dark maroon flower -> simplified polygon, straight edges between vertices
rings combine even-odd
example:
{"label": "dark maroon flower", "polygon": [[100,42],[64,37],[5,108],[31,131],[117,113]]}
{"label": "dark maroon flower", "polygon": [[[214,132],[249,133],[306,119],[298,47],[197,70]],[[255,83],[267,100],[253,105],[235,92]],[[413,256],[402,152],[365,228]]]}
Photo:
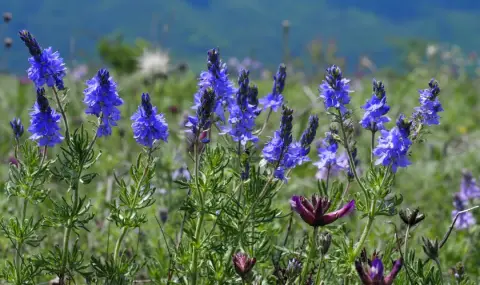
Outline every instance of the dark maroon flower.
{"label": "dark maroon flower", "polygon": [[371,259],[366,259],[366,253],[365,249],[362,253],[361,258],[355,261],[355,267],[361,280],[364,285],[391,285],[399,272],[402,266],[402,260],[400,259],[394,261],[392,271],[386,276],[384,276],[384,267],[382,262],[375,251]]}
{"label": "dark maroon flower", "polygon": [[327,197],[320,197],[316,195],[312,195],[312,202],[308,201],[305,197],[301,196],[293,196],[290,201],[291,206],[294,211],[297,212],[306,223],[314,227],[323,226],[327,225],[348,214],[354,209],[355,205],[355,201],[353,200],[348,203],[338,210],[333,212],[327,213],[331,205],[331,203]]}
{"label": "dark maroon flower", "polygon": [[234,266],[235,269],[238,275],[243,279],[248,276],[256,262],[256,258],[249,258],[248,255],[239,252],[234,255],[233,255],[232,259]]}

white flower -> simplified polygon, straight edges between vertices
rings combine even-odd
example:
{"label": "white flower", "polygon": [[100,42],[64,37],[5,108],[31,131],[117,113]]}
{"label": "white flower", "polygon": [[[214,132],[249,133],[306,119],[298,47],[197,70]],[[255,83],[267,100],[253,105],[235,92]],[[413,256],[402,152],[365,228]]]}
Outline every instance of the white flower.
{"label": "white flower", "polygon": [[438,46],[433,44],[429,44],[426,48],[426,55],[429,59],[430,58],[436,55],[438,51]]}
{"label": "white flower", "polygon": [[160,74],[167,74],[169,67],[169,61],[170,59],[168,53],[159,49],[154,50],[145,50],[142,56],[140,56],[137,60],[140,73],[147,75]]}

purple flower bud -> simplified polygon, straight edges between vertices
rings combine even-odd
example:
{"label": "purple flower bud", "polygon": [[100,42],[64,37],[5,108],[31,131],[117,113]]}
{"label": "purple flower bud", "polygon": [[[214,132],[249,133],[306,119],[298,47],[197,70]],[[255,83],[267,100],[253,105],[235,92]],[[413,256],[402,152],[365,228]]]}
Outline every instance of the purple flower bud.
{"label": "purple flower bud", "polygon": [[316,195],[312,195],[312,202],[308,201],[305,197],[301,196],[293,196],[290,201],[291,206],[294,211],[297,212],[306,223],[313,227],[324,226],[332,223],[339,218],[343,217],[352,211],[355,207],[355,202],[356,201],[352,200],[340,209],[336,211],[331,212],[327,212],[331,206],[331,202],[325,197],[320,197]]}
{"label": "purple flower bud", "polygon": [[242,253],[236,253],[232,258],[233,263],[235,270],[239,276],[243,279],[247,278],[256,262],[256,258],[249,258],[246,254]]}

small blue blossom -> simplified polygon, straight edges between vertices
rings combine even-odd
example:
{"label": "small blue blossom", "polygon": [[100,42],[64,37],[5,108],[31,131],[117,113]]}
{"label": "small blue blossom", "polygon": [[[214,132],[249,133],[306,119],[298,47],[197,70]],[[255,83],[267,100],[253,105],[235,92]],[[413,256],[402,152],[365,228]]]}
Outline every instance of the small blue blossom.
{"label": "small blue blossom", "polygon": [[211,87],[214,91],[216,95],[214,107],[214,113],[223,121],[225,121],[224,108],[229,106],[232,102],[235,89],[233,84],[228,77],[228,69],[226,64],[221,61],[219,51],[218,49],[213,49],[208,51],[208,61],[207,63],[208,71],[201,72],[198,84],[198,91],[194,96],[195,105],[193,107],[194,110],[198,109],[201,104],[201,99],[206,88]]}
{"label": "small blue blossom", "polygon": [[229,134],[235,142],[240,142],[243,146],[249,141],[256,142],[258,141],[258,137],[252,134],[255,125],[256,111],[256,107],[249,104],[249,95],[250,91],[249,82],[249,71],[242,70],[239,77],[239,88],[236,95],[236,102],[229,105],[228,107],[230,115],[227,126],[223,128],[223,132]]}
{"label": "small blue blossom", "polygon": [[37,90],[37,99],[30,114],[31,120],[31,125],[28,129],[28,131],[33,134],[29,138],[38,142],[38,146],[45,146],[52,147],[57,144],[62,142],[64,138],[60,133],[59,120],[60,122],[61,115],[56,112],[50,106],[48,100],[45,96],[45,90],[42,88],[37,89]]}
{"label": "small blue blossom", "polygon": [[386,97],[385,93],[384,84],[380,81],[373,80],[373,94],[370,100],[367,100],[366,104],[362,107],[365,111],[364,115],[360,123],[363,128],[370,130],[374,132],[385,129],[383,124],[391,121],[389,117],[385,116],[391,108],[386,104]]}
{"label": "small blue blossom", "polygon": [[324,104],[326,109],[335,108],[340,111],[342,115],[346,113],[348,109],[344,106],[350,103],[350,98],[349,93],[354,92],[350,88],[348,79],[342,77],[342,71],[338,66],[332,65],[331,67],[327,68],[326,72],[325,79],[322,83],[319,88],[320,93],[320,97],[324,100]]}
{"label": "small blue blossom", "polygon": [[175,170],[172,174],[172,180],[176,180],[185,179],[186,181],[190,181],[191,178],[190,173],[186,165],[183,165],[183,166]]}
{"label": "small blue blossom", "polygon": [[[458,229],[467,229],[476,224],[476,220],[471,212],[466,212],[459,215],[457,220],[454,226]],[[456,209],[452,211],[452,219],[454,219],[457,214],[461,211],[466,210],[466,201],[463,200],[460,193],[455,193],[454,198],[453,204],[455,208]]]}
{"label": "small blue blossom", "polygon": [[53,52],[52,48],[50,47],[42,51],[41,47],[31,33],[25,30],[19,31],[20,39],[24,42],[32,56],[28,60],[31,65],[27,72],[29,79],[33,81],[38,89],[46,84],[49,87],[57,86],[60,90],[64,89],[63,78],[66,74],[66,68],[62,58],[57,51]]}
{"label": "small blue blossom", "polygon": [[11,122],[10,120],[10,125],[12,129],[15,139],[17,140],[23,135],[24,131],[24,127],[20,119],[21,118],[14,118]]}
{"label": "small blue blossom", "polygon": [[273,79],[274,80],[273,85],[272,92],[266,96],[260,99],[260,102],[263,106],[263,110],[271,108],[272,111],[276,112],[279,107],[283,105],[284,98],[282,94],[285,86],[285,82],[287,74],[286,73],[286,67],[283,63],[279,67],[277,72]]}
{"label": "small blue blossom", "polygon": [[117,85],[106,69],[100,69],[94,77],[86,82],[87,87],[84,91],[85,99],[84,97],[84,102],[87,106],[85,113],[94,115],[101,118],[101,122],[96,133],[99,137],[111,135],[112,131],[111,127],[117,125],[117,122],[120,118],[120,112],[117,107],[122,105],[123,101],[119,96],[117,92]]}
{"label": "small blue blossom", "polygon": [[145,92],[142,96],[142,102],[137,111],[131,118],[132,122],[132,127],[134,135],[134,139],[140,144],[147,147],[152,148],[154,140],[159,140],[168,141],[168,125],[166,122],[163,114],[157,114],[157,107],[153,107],[151,103],[149,94]]}
{"label": "small blue blossom", "polygon": [[325,137],[317,151],[318,151],[319,161],[313,164],[318,167],[317,179],[325,179],[329,176],[331,177],[337,175],[341,171],[348,169],[348,157],[338,157],[337,159],[338,144],[334,137],[335,133],[334,131],[330,131],[325,133]]}
{"label": "small blue blossom", "polygon": [[422,124],[429,125],[440,125],[439,118],[440,120],[438,113],[444,111],[444,110],[438,98],[440,91],[438,83],[435,79],[431,79],[429,83],[429,88],[421,90],[419,90],[420,96],[419,101],[421,106],[415,108],[414,118],[418,118]]}
{"label": "small blue blossom", "polygon": [[315,138],[319,123],[318,118],[319,117],[315,115],[311,115],[309,118],[308,126],[302,134],[300,141],[301,146],[304,148],[307,153],[309,153],[311,144]]}
{"label": "small blue blossom", "polygon": [[384,166],[391,166],[394,173],[396,172],[398,167],[406,167],[411,164],[408,158],[408,151],[412,143],[409,138],[411,122],[406,122],[403,115],[401,115],[396,122],[396,126],[389,131],[385,130],[381,130],[381,136],[378,140],[378,144],[373,151],[373,154],[378,157],[375,163],[376,165],[381,164]]}
{"label": "small blue blossom", "polygon": [[472,199],[476,199],[480,198],[480,188],[477,183],[476,179],[473,177],[471,172],[465,170],[463,173],[460,189],[460,194],[464,201],[465,200]]}

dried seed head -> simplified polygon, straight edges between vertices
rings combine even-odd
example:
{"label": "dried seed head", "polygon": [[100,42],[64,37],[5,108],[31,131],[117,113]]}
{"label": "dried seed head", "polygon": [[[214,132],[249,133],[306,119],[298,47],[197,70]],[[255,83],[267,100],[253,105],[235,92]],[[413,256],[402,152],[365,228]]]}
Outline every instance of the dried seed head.
{"label": "dried seed head", "polygon": [[12,13],[8,12],[5,12],[3,15],[3,19],[5,23],[9,23],[12,19]]}
{"label": "dried seed head", "polygon": [[4,40],[4,45],[6,49],[7,47],[7,49],[11,47],[13,43],[13,39],[9,37],[6,37]]}

